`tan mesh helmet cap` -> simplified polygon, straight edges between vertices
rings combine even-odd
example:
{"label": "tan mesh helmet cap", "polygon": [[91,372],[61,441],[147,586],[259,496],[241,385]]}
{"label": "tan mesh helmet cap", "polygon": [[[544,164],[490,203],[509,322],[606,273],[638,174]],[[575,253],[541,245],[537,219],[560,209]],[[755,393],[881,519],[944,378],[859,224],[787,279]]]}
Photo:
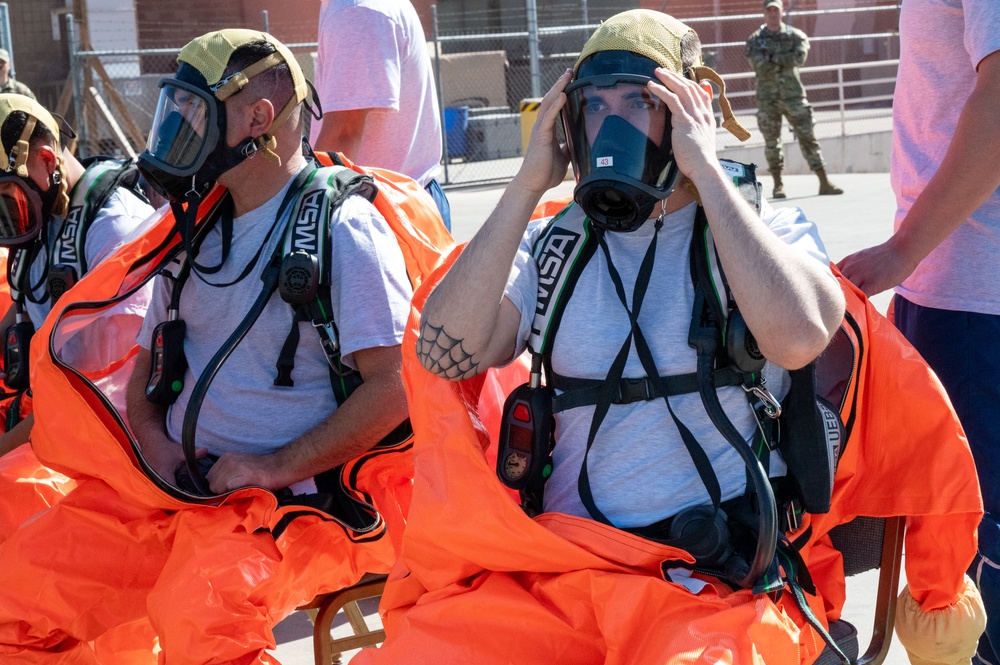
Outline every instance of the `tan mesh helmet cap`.
{"label": "tan mesh helmet cap", "polygon": [[[276,116],[271,126],[272,130],[280,126],[307,96],[308,88],[304,75],[296,59],[287,47],[268,33],[243,29],[226,29],[205,34],[191,41],[180,51],[177,60],[195,67],[203,76],[217,99],[223,102],[240,90],[255,76],[283,62],[288,65],[295,91],[292,97]],[[258,42],[266,42],[272,45],[276,52],[223,79],[225,71],[234,52],[241,47]],[[268,148],[269,153],[274,147],[273,137],[269,137]]]}
{"label": "tan mesh helmet cap", "polygon": [[56,153],[59,154],[59,144],[60,134],[58,125],[52,115],[36,101],[24,95],[10,93],[0,95],[0,129],[4,125],[12,112],[20,111],[27,115],[27,121],[21,132],[19,137],[13,145],[3,145],[0,140],[0,170],[7,172],[15,172],[22,177],[28,177],[26,164],[29,151],[29,141],[37,122],[41,123],[54,135]]}
{"label": "tan mesh helmet cap", "polygon": [[[631,52],[653,60],[662,67],[684,76],[681,54],[681,41],[684,36],[695,31],[673,17],[658,11],[643,9],[635,9],[616,14],[601,24],[585,45],[573,68],[574,78],[583,60],[596,53],[615,50]],[[741,141],[746,141],[751,135],[735,118],[725,94],[725,82],[714,70],[701,64],[699,55],[699,62],[691,67],[691,76],[697,81],[708,78],[720,88],[719,104],[723,117],[722,126]]]}
{"label": "tan mesh helmet cap", "polygon": [[584,59],[598,52],[616,50],[633,52],[655,61],[661,66],[677,73],[682,73],[680,50],[682,36],[695,31],[676,19],[664,13],[645,9],[636,9],[620,13],[603,22],[586,43],[573,69],[575,75]]}

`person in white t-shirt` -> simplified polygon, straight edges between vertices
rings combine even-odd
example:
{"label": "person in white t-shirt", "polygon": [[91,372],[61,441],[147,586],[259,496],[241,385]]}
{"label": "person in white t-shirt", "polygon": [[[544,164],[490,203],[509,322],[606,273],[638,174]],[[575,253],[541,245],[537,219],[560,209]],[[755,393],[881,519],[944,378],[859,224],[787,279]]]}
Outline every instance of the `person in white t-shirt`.
{"label": "person in white t-shirt", "polygon": [[[704,469],[687,453],[678,420],[689,430],[711,463],[720,487],[714,501],[741,498],[748,490],[746,469],[735,448],[711,421],[696,388],[669,398],[672,411],[650,390],[636,398],[560,400],[582,385],[648,383],[650,362],[660,376],[693,375],[698,357],[687,341],[695,298],[689,256],[696,219],[703,211],[734,299],[768,364],[764,369],[767,387],[779,401],[786,388],[787,369],[803,368],[825,348],[843,318],[844,300],[814,226],[797,209],[773,210],[763,203],[760,213],[745,201],[715,155],[715,127],[710,94],[697,81],[716,74],[700,65],[700,43],[694,31],[659,11],[633,10],[608,19],[587,43],[574,69],[565,73],[543,99],[524,163],[488,220],[431,295],[423,311],[417,353],[424,367],[442,377],[460,381],[515,358],[537,332],[558,326],[546,359],[546,385],[554,389],[555,435],[551,475],[545,483],[541,510],[573,514],[664,541],[672,518],[684,510],[710,503]],[[563,180],[568,158],[556,140],[555,123],[562,113],[577,181],[574,203],[558,217],[558,251],[549,255],[538,239],[550,220],[527,223],[543,193]],[[552,266],[577,261],[567,248],[594,234],[599,244],[579,275],[561,315],[549,313],[549,293],[564,289]],[[722,408],[746,444],[759,426],[741,386],[732,384],[717,389]],[[728,112],[724,126],[739,134],[745,132]],[[781,462],[772,455],[771,476],[783,473]],[[646,39],[627,41],[618,36],[641,34]]]}
{"label": "person in white t-shirt", "polygon": [[1000,247],[1000,163],[994,158],[1000,148],[1000,116],[996,108],[1000,93],[1000,4],[994,0],[942,0],[938,2],[902,2],[900,17],[900,64],[893,104],[893,145],[891,179],[897,202],[894,234],[883,243],[848,256],[838,264],[844,275],[870,296],[895,286],[894,322],[942,380],[966,433],[979,473],[985,512],[979,531],[979,553],[969,572],[981,590],[989,620],[974,663],[996,663],[1000,648],[1000,520],[1000,434],[994,417],[1000,407],[1000,363],[996,350],[1000,342],[1000,282],[995,268]]}
{"label": "person in white t-shirt", "polygon": [[317,150],[342,152],[356,164],[389,169],[411,177],[423,186],[435,200],[447,228],[451,229],[450,206],[437,178],[442,154],[441,121],[431,63],[424,32],[416,11],[409,0],[324,0],[320,12],[315,83],[323,113],[322,121],[313,124],[310,143]]}

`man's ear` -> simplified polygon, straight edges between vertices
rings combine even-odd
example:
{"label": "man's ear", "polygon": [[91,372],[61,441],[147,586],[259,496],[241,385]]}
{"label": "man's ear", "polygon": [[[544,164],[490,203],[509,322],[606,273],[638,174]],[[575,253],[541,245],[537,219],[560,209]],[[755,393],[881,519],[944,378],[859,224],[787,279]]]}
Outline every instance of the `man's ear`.
{"label": "man's ear", "polygon": [[50,145],[46,144],[37,149],[37,155],[42,161],[48,174],[51,175],[58,167],[58,158],[54,148]]}
{"label": "man's ear", "polygon": [[250,125],[249,130],[249,136],[256,138],[268,132],[274,120],[276,113],[274,106],[270,100],[266,99],[261,99],[251,105],[248,111]]}

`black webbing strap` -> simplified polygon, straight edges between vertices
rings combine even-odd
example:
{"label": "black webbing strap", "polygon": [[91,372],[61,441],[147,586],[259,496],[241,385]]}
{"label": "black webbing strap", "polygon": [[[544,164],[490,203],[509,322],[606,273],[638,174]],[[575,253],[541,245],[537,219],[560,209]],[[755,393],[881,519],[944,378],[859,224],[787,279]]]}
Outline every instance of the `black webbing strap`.
{"label": "black webbing strap", "polygon": [[752,449],[724,411],[712,383],[716,355],[720,346],[722,323],[719,317],[720,303],[709,295],[711,289],[706,242],[707,220],[702,212],[696,218],[691,250],[691,259],[695,298],[689,334],[689,345],[697,352],[697,373],[699,377],[699,393],[706,412],[713,424],[744,462],[748,477],[747,490],[757,494],[759,526],[757,537],[758,543],[749,574],[736,582],[741,586],[766,587],[779,583],[772,575],[775,571],[774,545],[778,539],[776,508],[772,490],[767,475]]}
{"label": "black webbing strap", "polygon": [[[611,404],[628,404],[638,401],[650,401],[666,396],[674,396],[699,392],[698,373],[689,373],[680,375],[660,376],[657,383],[648,377],[619,379],[617,394],[612,400]],[[552,372],[549,376],[548,385],[563,392],[553,398],[553,412],[557,413],[568,409],[596,404],[604,381],[562,376]],[[742,385],[745,376],[730,367],[726,367],[714,372],[712,376],[713,384],[715,388]]]}
{"label": "black webbing strap", "polygon": [[[717,511],[721,502],[721,490],[717,477],[705,452],[697,442],[688,428],[678,419],[669,402],[669,392],[662,383],[649,347],[638,324],[638,317],[649,282],[655,257],[656,241],[662,225],[662,219],[657,219],[652,239],[640,266],[634,287],[631,311],[628,306],[621,278],[612,261],[602,230],[596,231],[599,244],[607,259],[609,272],[619,299],[629,316],[631,327],[630,332],[617,355],[599,392],[578,480],[578,488],[582,503],[593,518],[603,523],[614,526],[595,504],[590,486],[587,464],[588,456],[596,438],[596,434],[618,391],[628,353],[634,340],[638,357],[655,388],[662,395],[672,419],[711,498],[713,509]],[[696,532],[693,537],[698,538],[702,535]]]}
{"label": "black webbing strap", "polygon": [[[23,390],[17,392],[8,407],[5,423],[5,432],[11,431],[21,420],[20,413],[21,405],[25,391]],[[5,394],[6,399],[7,394]]]}
{"label": "black webbing strap", "polygon": [[809,605],[805,595],[805,591],[815,595],[816,590],[806,568],[804,561],[799,553],[786,539],[782,538],[777,544],[775,560],[780,561],[785,585],[790,590],[794,603],[810,626],[814,628],[830,649],[844,665],[850,665],[851,661],[846,655],[820,621]]}
{"label": "black webbing strap", "polygon": [[294,365],[294,357],[300,338],[298,323],[308,319],[308,315],[301,307],[295,309],[289,332],[283,344],[276,362],[277,375],[273,382],[274,386],[290,387],[295,386],[291,376]]}

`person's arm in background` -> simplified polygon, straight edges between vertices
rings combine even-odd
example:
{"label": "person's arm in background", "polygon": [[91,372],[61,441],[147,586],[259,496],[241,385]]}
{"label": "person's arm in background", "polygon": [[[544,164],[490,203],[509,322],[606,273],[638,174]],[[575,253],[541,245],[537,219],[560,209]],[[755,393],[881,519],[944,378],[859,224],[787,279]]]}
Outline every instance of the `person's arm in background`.
{"label": "person's arm in background", "polygon": [[771,55],[764,40],[760,37],[760,33],[758,32],[750,36],[746,42],[746,59],[751,69],[758,75],[766,73],[769,69],[773,69],[774,65],[771,59]]}
{"label": "person's arm in background", "polygon": [[320,131],[312,147],[318,151],[335,151],[343,153],[350,160],[355,161],[359,149],[367,115],[373,109],[356,109],[344,111],[333,111],[324,113]]}
{"label": "person's arm in background", "polygon": [[325,6],[321,9],[315,86],[324,112],[319,132],[311,131],[313,149],[341,152],[353,161],[357,158],[368,114],[374,112],[399,112],[401,60],[400,47],[404,39],[399,26],[386,15],[374,9],[362,6],[334,9]]}
{"label": "person's arm in background", "polygon": [[0,436],[0,456],[3,456],[19,447],[30,440],[30,436],[33,426],[33,414],[29,414],[13,428]]}
{"label": "person's arm in background", "polygon": [[918,197],[894,234],[886,242],[850,255],[839,261],[838,266],[845,276],[869,296],[874,295],[899,284],[910,275],[920,262],[977,209],[1000,187],[1000,162],[990,156],[1000,154],[1000,116],[995,108],[1000,95],[1000,50],[984,58],[979,64],[975,88],[964,104],[955,132],[941,165]]}

